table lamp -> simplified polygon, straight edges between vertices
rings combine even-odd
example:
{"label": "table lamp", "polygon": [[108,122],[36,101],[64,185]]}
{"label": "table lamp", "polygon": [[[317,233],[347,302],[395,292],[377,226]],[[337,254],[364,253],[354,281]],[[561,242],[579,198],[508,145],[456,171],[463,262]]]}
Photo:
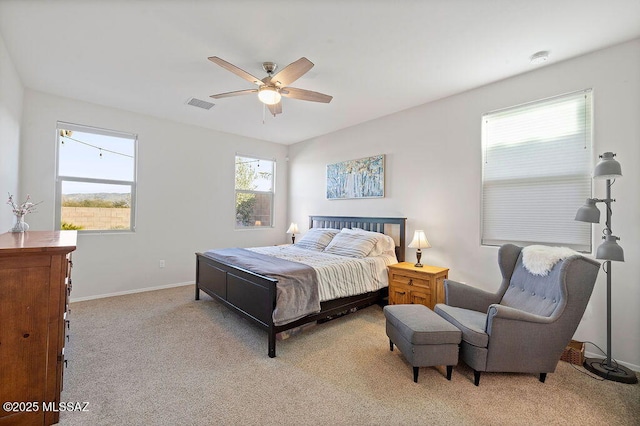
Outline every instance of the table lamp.
{"label": "table lamp", "polygon": [[430,248],[431,246],[423,230],[416,230],[413,239],[408,246],[410,248],[416,248],[417,250],[416,254],[417,258],[417,263],[413,266],[418,267],[424,267],[420,262],[422,253],[421,252],[421,248]]}
{"label": "table lamp", "polygon": [[292,234],[292,244],[295,244],[295,234],[300,232],[299,231],[297,224],[292,222],[286,232],[288,234]]}

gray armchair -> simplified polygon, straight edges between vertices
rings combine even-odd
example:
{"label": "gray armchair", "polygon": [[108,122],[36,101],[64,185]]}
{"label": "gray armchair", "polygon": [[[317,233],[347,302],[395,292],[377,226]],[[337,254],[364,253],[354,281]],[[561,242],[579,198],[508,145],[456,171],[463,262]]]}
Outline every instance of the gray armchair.
{"label": "gray armchair", "polygon": [[575,255],[558,262],[546,276],[533,275],[523,266],[521,248],[507,243],[499,249],[498,261],[502,276],[502,283],[496,293],[491,293],[450,280],[445,280],[445,304],[435,305],[435,312],[463,331],[460,352],[461,359],[474,370],[474,383],[478,386],[481,372],[514,372],[539,374],[541,383],[545,381],[547,373],[554,371],[564,349],[571,339],[583,315],[592,292],[599,269],[600,263],[579,255]]}

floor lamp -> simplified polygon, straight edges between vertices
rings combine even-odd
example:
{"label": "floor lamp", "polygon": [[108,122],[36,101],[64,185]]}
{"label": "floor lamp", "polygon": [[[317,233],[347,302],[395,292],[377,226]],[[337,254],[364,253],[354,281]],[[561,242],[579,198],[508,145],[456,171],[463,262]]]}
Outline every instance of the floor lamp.
{"label": "floor lamp", "polygon": [[620,164],[614,158],[616,154],[610,152],[606,152],[600,156],[601,160],[594,169],[593,179],[606,179],[606,199],[587,199],[586,203],[578,210],[575,220],[593,223],[599,223],[601,213],[595,204],[603,202],[606,206],[606,224],[603,237],[604,241],[597,249],[595,258],[605,260],[605,269],[607,277],[607,353],[605,359],[595,358],[587,358],[583,364],[586,369],[607,380],[631,384],[639,382],[635,373],[627,368],[618,364],[611,356],[611,301],[612,261],[624,261],[624,251],[617,243],[620,238],[612,234],[611,216],[612,212],[610,204],[616,200],[611,198],[611,179],[622,176]]}

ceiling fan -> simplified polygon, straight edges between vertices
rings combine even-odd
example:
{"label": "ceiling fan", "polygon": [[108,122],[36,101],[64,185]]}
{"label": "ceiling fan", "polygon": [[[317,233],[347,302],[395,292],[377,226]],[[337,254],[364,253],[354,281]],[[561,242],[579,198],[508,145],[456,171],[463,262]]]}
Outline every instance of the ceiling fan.
{"label": "ceiling fan", "polygon": [[329,103],[332,99],[332,96],[308,90],[291,87],[288,86],[309,71],[315,65],[310,61],[303,57],[290,64],[276,74],[273,74],[277,68],[277,64],[272,62],[264,62],[262,66],[264,70],[268,74],[265,78],[261,79],[254,76],[234,65],[218,57],[215,56],[207,58],[211,61],[244,79],[258,86],[257,88],[228,92],[209,96],[215,99],[244,95],[253,93],[257,93],[259,100],[266,105],[273,116],[282,113],[281,96],[302,100],[325,103]]}

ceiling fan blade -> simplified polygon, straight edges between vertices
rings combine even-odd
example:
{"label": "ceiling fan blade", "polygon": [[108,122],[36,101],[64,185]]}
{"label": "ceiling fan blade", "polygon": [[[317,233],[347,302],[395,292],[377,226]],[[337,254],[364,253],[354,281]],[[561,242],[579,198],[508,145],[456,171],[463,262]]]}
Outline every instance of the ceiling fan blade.
{"label": "ceiling fan blade", "polygon": [[328,103],[332,101],[332,96],[331,96],[317,92],[301,89],[291,87],[287,87],[280,91],[281,95],[290,98],[309,101],[319,102],[324,103]]}
{"label": "ceiling fan blade", "polygon": [[298,60],[290,64],[276,74],[271,78],[271,83],[279,86],[280,87],[284,87],[292,83],[310,70],[314,65],[311,61],[304,57],[303,57]]}
{"label": "ceiling fan blade", "polygon": [[211,61],[244,79],[261,87],[264,83],[260,79],[254,76],[234,65],[218,57],[215,56],[207,58]]}
{"label": "ceiling fan blade", "polygon": [[258,89],[245,89],[247,90],[242,90],[223,93],[218,94],[214,95],[210,95],[211,98],[217,99],[237,96],[249,94],[258,92]]}
{"label": "ceiling fan blade", "polygon": [[282,113],[282,103],[280,102],[276,103],[278,104],[271,105],[267,105],[268,108],[272,114],[274,116],[278,114]]}

